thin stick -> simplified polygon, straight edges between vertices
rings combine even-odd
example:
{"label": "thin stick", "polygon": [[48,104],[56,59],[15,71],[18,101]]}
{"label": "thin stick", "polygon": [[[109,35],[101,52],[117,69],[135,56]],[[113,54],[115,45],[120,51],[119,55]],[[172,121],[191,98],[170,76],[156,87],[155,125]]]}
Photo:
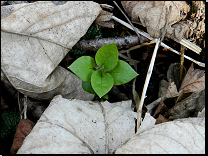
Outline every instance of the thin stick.
{"label": "thin stick", "polygon": [[149,42],[143,43],[139,45],[134,46],[126,50],[122,50],[118,52],[120,53],[125,53],[129,51],[130,51],[141,48],[142,47],[146,45],[149,45],[154,43],[155,42],[151,41],[148,43]]}
{"label": "thin stick", "polygon": [[143,89],[141,98],[137,112],[138,112],[137,125],[137,132],[139,128],[140,126],[141,120],[142,106],[143,108],[144,99],[146,94],[147,88],[149,83],[153,68],[157,52],[157,51],[159,47],[160,39],[158,39],[156,43],[155,47],[151,60],[147,74],[145,81],[145,83]]}
{"label": "thin stick", "polygon": [[[132,30],[134,30],[131,26],[131,25],[125,22],[114,16],[112,16],[112,20],[113,19],[123,25],[127,27]],[[193,59],[188,56],[184,55],[184,59],[185,58],[193,62],[202,67],[205,67],[205,63],[200,62]],[[140,34],[151,40],[156,43],[156,40],[158,39],[153,38],[147,33],[143,32],[136,28],[138,30],[139,34]],[[173,49],[167,45],[162,42],[161,41],[161,46],[179,55],[181,55],[181,53]],[[186,46],[187,48],[187,44],[185,43],[190,43],[188,42],[190,41],[188,41],[184,39],[182,39],[180,43],[184,42],[183,43],[182,45]],[[192,50],[198,53],[198,51],[196,49]],[[195,47],[196,47],[200,48],[199,47],[195,45]],[[190,42],[191,43],[192,46],[194,44]]]}
{"label": "thin stick", "polygon": [[122,13],[130,24],[132,28],[133,28],[140,40],[141,41],[142,41],[139,34],[137,30],[133,25],[129,19],[126,15],[118,5],[115,1],[113,1],[114,3]]}
{"label": "thin stick", "polygon": [[27,95],[24,95],[24,119],[27,119],[27,114],[26,116],[27,112]]}
{"label": "thin stick", "polygon": [[19,99],[19,90],[18,92],[18,102],[20,115],[20,119],[22,119],[22,112]]}
{"label": "thin stick", "polygon": [[185,47],[182,45],[181,46],[181,51],[180,64],[180,81],[182,81],[183,72],[183,68],[184,56]]}

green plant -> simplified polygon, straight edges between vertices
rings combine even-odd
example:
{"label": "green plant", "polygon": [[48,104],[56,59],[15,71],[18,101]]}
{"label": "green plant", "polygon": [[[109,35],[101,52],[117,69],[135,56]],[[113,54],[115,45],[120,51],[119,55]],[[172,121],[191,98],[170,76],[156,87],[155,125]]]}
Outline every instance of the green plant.
{"label": "green plant", "polygon": [[95,56],[95,59],[89,56],[83,56],[79,58],[71,64],[68,68],[76,74],[83,82],[82,81],[82,86],[84,90],[93,94],[97,94],[100,98],[106,95],[114,85],[119,85],[124,84],[130,81],[138,75],[131,67],[129,64],[121,60],[118,60],[118,51],[117,47],[115,43],[111,44],[109,44],[102,47],[98,50]]}

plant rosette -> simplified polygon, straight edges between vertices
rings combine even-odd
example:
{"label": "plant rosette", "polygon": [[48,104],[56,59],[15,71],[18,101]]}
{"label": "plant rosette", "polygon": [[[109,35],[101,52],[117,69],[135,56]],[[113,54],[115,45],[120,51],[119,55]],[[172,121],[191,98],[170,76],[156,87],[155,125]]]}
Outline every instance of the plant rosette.
{"label": "plant rosette", "polygon": [[[115,85],[119,85],[124,84],[130,81],[136,77],[138,75],[130,65],[124,61],[118,59],[118,51],[117,47],[115,43],[111,44],[109,44],[102,47],[98,50],[95,56],[95,61],[93,57],[87,56],[83,56],[74,61],[68,68],[82,80],[82,86],[84,90],[88,92],[93,94],[97,94],[100,98],[104,96],[110,91],[114,84]],[[98,68],[97,70],[96,65],[97,63]]]}

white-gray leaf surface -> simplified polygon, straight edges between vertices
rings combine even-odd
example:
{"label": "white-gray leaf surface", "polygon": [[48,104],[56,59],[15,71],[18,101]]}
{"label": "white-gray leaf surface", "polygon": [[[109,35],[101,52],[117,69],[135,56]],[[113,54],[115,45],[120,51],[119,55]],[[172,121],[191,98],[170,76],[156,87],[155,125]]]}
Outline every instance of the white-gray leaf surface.
{"label": "white-gray leaf surface", "polygon": [[89,101],[83,101],[75,99],[73,100],[64,99],[59,95],[54,97],[49,106],[45,111],[29,135],[25,139],[21,148],[19,149],[18,154],[23,153],[30,153],[34,154],[43,153],[49,154],[56,153],[62,154],[67,153],[67,154],[74,153],[95,153],[99,154],[112,153],[117,147],[128,139],[135,134],[135,119],[138,114],[131,109],[131,101],[125,101],[114,103],[110,103],[106,101],[101,103],[97,103]]}

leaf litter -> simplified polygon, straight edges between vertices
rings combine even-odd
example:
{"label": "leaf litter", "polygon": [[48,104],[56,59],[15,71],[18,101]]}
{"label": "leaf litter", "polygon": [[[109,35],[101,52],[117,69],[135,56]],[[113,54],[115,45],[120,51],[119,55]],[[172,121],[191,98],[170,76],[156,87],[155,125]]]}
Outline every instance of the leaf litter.
{"label": "leaf litter", "polygon": [[[201,75],[198,73],[198,77],[194,74],[192,75],[195,75],[196,79],[194,80],[192,80],[188,83],[184,83],[184,87],[183,85],[184,88],[181,90],[185,89],[183,90],[193,91],[194,89],[194,92],[197,92],[197,89],[203,88],[203,74]],[[167,89],[166,98],[170,98],[174,96],[177,96],[177,92],[176,87],[174,84],[174,82],[171,83],[170,81],[169,89]],[[192,95],[196,95],[193,97],[203,97],[203,94],[197,95],[194,93],[190,94]],[[203,145],[201,146],[202,148],[202,153],[203,151]],[[196,101],[200,98],[196,98],[196,100],[194,101]],[[202,80],[200,80],[200,75],[201,77],[202,75],[201,79],[202,78]],[[201,85],[196,84],[198,83]],[[133,149],[131,152],[134,151]],[[192,96],[188,97],[191,99],[190,97]],[[161,116],[161,114],[158,115]],[[180,17],[183,18],[185,17]],[[184,105],[183,103],[182,106]],[[186,12],[185,13],[186,15]],[[193,87],[190,87],[191,86]],[[141,147],[141,144],[140,145]]]}

